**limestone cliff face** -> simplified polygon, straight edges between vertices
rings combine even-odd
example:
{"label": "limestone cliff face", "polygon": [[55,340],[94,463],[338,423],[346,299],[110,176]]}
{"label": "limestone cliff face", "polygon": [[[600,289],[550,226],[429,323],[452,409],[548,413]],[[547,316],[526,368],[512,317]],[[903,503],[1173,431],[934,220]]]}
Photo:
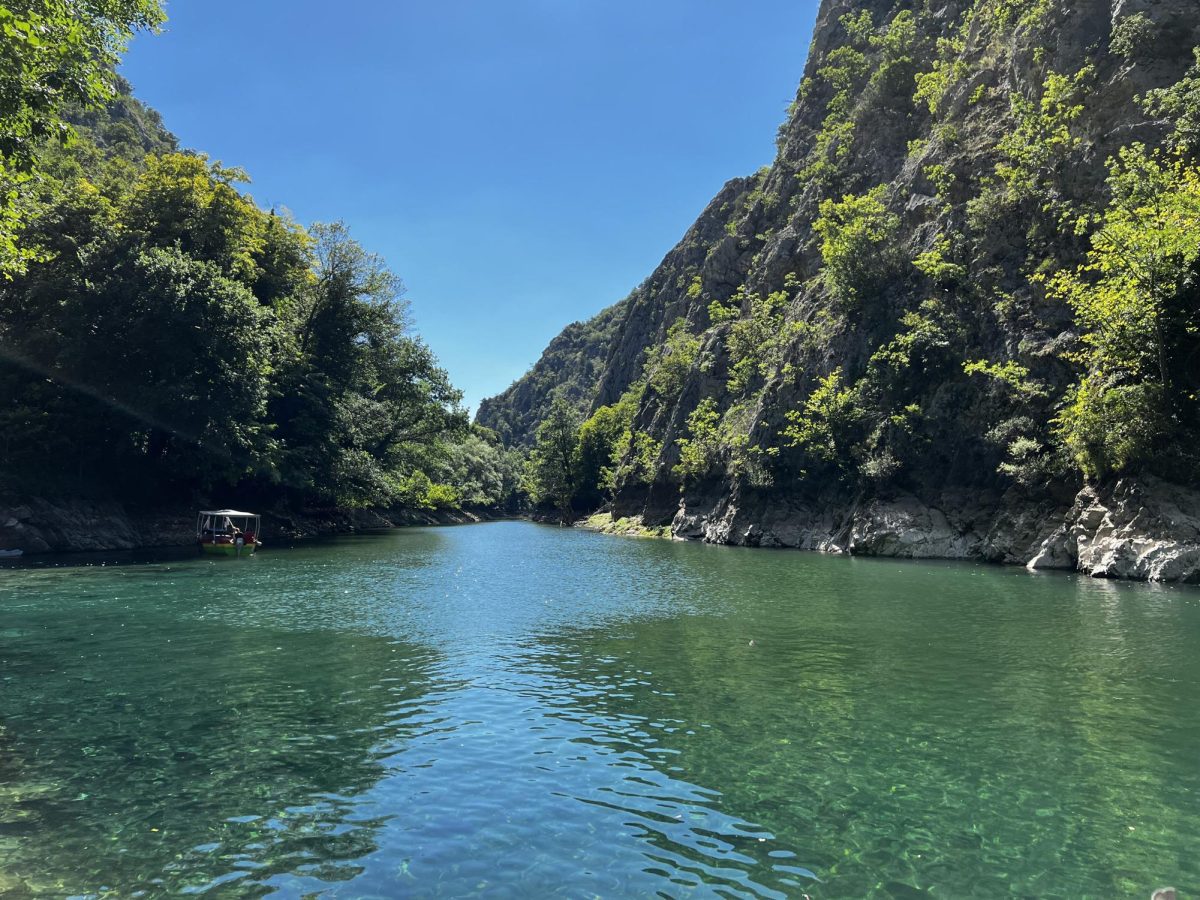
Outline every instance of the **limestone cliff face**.
{"label": "limestone cliff face", "polygon": [[[510,438],[526,445],[558,384],[567,384],[581,406],[595,410],[632,390],[638,407],[633,425],[651,451],[651,465],[619,469],[613,513],[673,525],[679,537],[892,555],[969,557],[1065,566],[1134,577],[1200,578],[1198,564],[1092,566],[1083,546],[1097,532],[1084,509],[1111,502],[1126,510],[1141,490],[1160,500],[1175,488],[1133,486],[1088,488],[1056,455],[1051,423],[1078,371],[1070,353],[1081,345],[1071,310],[1039,289],[1037,274],[1079,264],[1088,242],[1070,226],[1077,216],[1104,207],[1108,158],[1135,141],[1155,146],[1170,127],[1147,114],[1138,97],[1182,79],[1200,42],[1200,8],[1188,0],[823,0],[797,100],[779,134],[776,162],[755,176],[730,182],[643,286],[583,330],[595,336],[579,364],[549,378],[546,358],[508,392],[481,407],[480,422],[511,421]],[[796,425],[807,416],[821,419],[823,431],[797,440]],[[706,445],[707,459],[680,459],[688,442]],[[1169,514],[1159,515],[1155,541],[1171,541]],[[657,369],[683,361],[682,378],[654,378]],[[710,414],[709,433],[700,434],[696,410]]]}

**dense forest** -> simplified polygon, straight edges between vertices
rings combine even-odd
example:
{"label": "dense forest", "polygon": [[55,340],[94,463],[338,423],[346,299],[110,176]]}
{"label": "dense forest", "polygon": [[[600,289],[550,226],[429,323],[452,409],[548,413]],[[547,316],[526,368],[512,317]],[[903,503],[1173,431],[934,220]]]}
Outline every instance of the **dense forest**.
{"label": "dense forest", "polygon": [[522,461],[489,431],[469,424],[458,391],[413,329],[401,282],[382,260],[358,245],[342,222],[303,226],[277,210],[262,210],[246,191],[247,174],[179,147],[156,114],[137,101],[113,69],[132,33],[161,24],[163,11],[153,0],[55,0],[0,6],[3,52],[0,74],[0,419],[0,489],[12,496],[107,496],[145,505],[235,497],[247,502],[320,506],[496,507],[514,503]]}
{"label": "dense forest", "polygon": [[1019,512],[1069,507],[1080,489],[1131,477],[1200,486],[1200,17],[1193,3],[1054,0],[824,0],[802,83],[778,136],[776,161],[754,176],[731,180],[655,272],[626,299],[590,322],[576,324],[519,383],[481,407],[479,419],[547,460],[537,495],[568,515],[608,502],[615,515],[675,525],[675,533],[732,542],[816,545],[856,529],[855,516],[875,499],[949,511],[972,510],[963,533]]}

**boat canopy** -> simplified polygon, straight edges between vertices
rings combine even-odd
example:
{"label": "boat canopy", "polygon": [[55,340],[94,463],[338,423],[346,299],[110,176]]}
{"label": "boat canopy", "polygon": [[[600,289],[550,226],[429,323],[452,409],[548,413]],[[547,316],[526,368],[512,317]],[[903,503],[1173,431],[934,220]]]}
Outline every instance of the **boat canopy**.
{"label": "boat canopy", "polygon": [[243,512],[229,509],[218,510],[200,511],[198,515],[205,516],[225,516],[248,517],[254,517],[256,513]]}

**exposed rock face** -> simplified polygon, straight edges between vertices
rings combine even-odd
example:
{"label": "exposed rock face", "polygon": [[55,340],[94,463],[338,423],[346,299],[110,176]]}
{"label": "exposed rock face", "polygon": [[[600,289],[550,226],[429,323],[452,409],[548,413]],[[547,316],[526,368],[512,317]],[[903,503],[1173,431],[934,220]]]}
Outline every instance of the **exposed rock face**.
{"label": "exposed rock face", "polygon": [[1063,524],[1044,540],[1028,563],[1029,568],[1074,568],[1097,577],[1162,581],[1200,582],[1200,493],[1180,488],[1157,479],[1147,478],[1139,480],[1123,480],[1103,491],[1088,487],[1081,492]]}
{"label": "exposed rock face", "polygon": [[867,499],[845,504],[834,496],[804,504],[781,504],[770,499],[729,497],[705,512],[695,512],[682,503],[671,526],[676,537],[747,546],[780,547],[868,556],[976,560],[1025,565],[1032,570],[1075,570],[1102,578],[1200,583],[1200,492],[1149,478],[1120,481],[1105,490],[1085,486],[1072,506],[1055,506],[1052,502],[1034,503],[1019,493],[978,497],[949,492],[931,506],[912,495]]}
{"label": "exposed rock face", "polygon": [[726,225],[754,190],[755,178],[736,178],[725,184],[680,243],[671,250],[650,279],[637,287],[628,297],[586,322],[569,324],[550,344],[536,364],[502,394],[482,401],[475,422],[496,431],[509,445],[532,446],[537,427],[554,399],[560,395],[584,411],[615,401],[641,373],[646,350],[662,341],[671,323],[695,308],[694,298],[688,296],[688,274],[704,269],[712,285],[728,297],[738,287],[751,255],[727,230]]}
{"label": "exposed rock face", "polygon": [[[611,403],[645,375],[632,428],[655,450],[650,472],[618,481],[611,514],[655,525],[671,522],[677,536],[717,542],[913,557],[972,558],[1080,570],[1109,577],[1194,579],[1194,492],[1147,478],[1092,489],[1059,457],[1051,423],[1082,374],[1076,361],[1082,338],[1070,308],[1047,294],[1033,274],[1077,267],[1089,245],[1064,222],[1108,203],[1106,160],[1135,141],[1160,146],[1172,124],[1149,116],[1138,98],[1182,79],[1200,42],[1200,7],[1184,0],[823,0],[797,100],[779,134],[775,163],[752,178],[731,181],[645,283],[620,304],[593,345],[608,355],[598,374],[572,368],[570,391],[592,409]],[[879,269],[881,277],[838,289],[825,243],[831,228],[846,239],[836,208],[873,197],[886,210],[872,226],[889,234],[841,264],[851,272]],[[786,431],[836,375],[823,400],[829,407],[844,389],[847,410],[865,422],[851,437],[828,433],[816,451],[789,439]],[[691,419],[702,403],[719,417],[708,471],[681,472],[681,441],[694,437]],[[698,346],[685,374],[665,389],[647,374],[666,357],[667,330],[681,321]],[[552,396],[556,385],[541,362],[510,394]],[[1024,392],[978,369],[1027,373]],[[522,433],[513,442],[529,444],[540,418],[527,403]],[[506,395],[487,404],[487,418],[508,421]],[[757,322],[764,297],[784,298]]]}
{"label": "exposed rock face", "polygon": [[968,497],[951,491],[930,505],[910,494],[846,501],[833,493],[817,501],[783,505],[770,499],[752,498],[743,506],[734,501],[708,513],[695,513],[682,506],[673,523],[677,536],[716,542],[768,547],[785,547],[855,555],[912,558],[976,559],[1009,563],[1027,562],[1067,510],[1028,506],[1023,498],[1012,496]]}
{"label": "exposed rock face", "polygon": [[529,446],[543,415],[555,398],[560,396],[583,410],[591,405],[597,385],[612,354],[612,346],[618,327],[626,318],[631,300],[627,299],[603,311],[587,322],[571,324],[552,340],[535,366],[502,394],[482,401],[476,415],[477,423],[494,430],[508,445]]}
{"label": "exposed rock face", "polygon": [[[40,499],[33,500],[11,507],[0,507],[0,549],[18,549],[33,553],[65,550],[86,551],[135,548],[160,543],[180,543],[176,528],[170,526],[161,539],[147,540],[145,531],[139,529],[119,504],[81,501],[55,503]],[[190,540],[194,540],[194,531],[188,528]]]}

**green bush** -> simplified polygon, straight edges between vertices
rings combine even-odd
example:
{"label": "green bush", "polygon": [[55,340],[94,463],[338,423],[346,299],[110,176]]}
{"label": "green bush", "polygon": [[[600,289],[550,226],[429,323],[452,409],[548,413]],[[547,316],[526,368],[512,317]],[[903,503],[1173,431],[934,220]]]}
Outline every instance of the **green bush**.
{"label": "green bush", "polygon": [[1101,479],[1139,467],[1151,459],[1157,443],[1163,437],[1164,425],[1161,417],[1162,391],[1159,385],[1149,383],[1108,386],[1101,377],[1083,378],[1068,396],[1066,405],[1056,420],[1057,430],[1066,448],[1084,474],[1091,479]]}
{"label": "green bush", "polygon": [[895,249],[892,245],[899,232],[900,220],[886,205],[888,185],[879,185],[863,195],[846,195],[839,201],[829,199],[820,203],[819,216],[812,227],[822,241],[820,250],[824,263],[823,278],[834,299],[851,306],[876,291],[894,270]]}

